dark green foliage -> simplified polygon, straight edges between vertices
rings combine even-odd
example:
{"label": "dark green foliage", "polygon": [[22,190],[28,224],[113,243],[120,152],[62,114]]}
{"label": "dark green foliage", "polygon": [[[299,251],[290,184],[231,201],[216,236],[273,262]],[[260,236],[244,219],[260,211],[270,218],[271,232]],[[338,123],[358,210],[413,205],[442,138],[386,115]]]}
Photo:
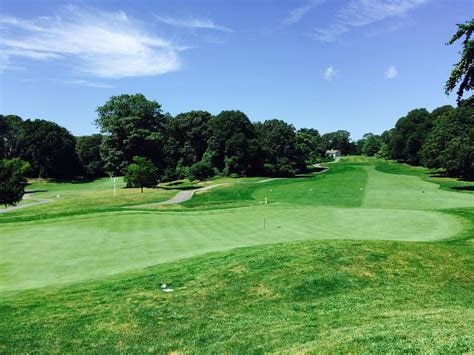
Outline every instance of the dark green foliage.
{"label": "dark green foliage", "polygon": [[15,206],[23,197],[26,183],[26,179],[23,174],[29,169],[29,164],[17,158],[10,159],[12,160],[4,159],[0,160],[0,205],[11,205]]}
{"label": "dark green foliage", "polygon": [[470,107],[462,107],[455,109],[451,107],[448,109],[444,109],[438,116],[433,129],[428,136],[421,152],[422,158],[424,165],[430,168],[442,168],[446,169],[448,175],[462,177],[468,179],[474,179],[474,108]]}
{"label": "dark green foliage", "polygon": [[207,164],[204,162],[198,162],[194,164],[189,168],[188,177],[191,181],[196,180],[205,180],[210,178],[214,176],[214,172],[212,168]]}
{"label": "dark green foliage", "polygon": [[353,144],[350,141],[350,133],[346,131],[342,130],[338,130],[338,131],[327,133],[321,137],[322,141],[322,146],[324,151],[332,149],[339,150],[342,155],[347,155],[353,153],[355,148]]}
{"label": "dark green foliage", "polygon": [[243,113],[239,111],[223,111],[210,120],[210,137],[206,154],[211,161],[213,166],[227,176],[233,173],[240,175],[253,175],[258,168],[255,163],[258,151],[254,127],[247,116]]}
{"label": "dark green foliage", "polygon": [[207,142],[210,136],[209,123],[212,117],[211,114],[205,111],[193,111],[179,114],[175,117],[167,116],[165,123],[165,156],[168,161],[170,167],[175,168],[180,160],[182,165],[190,166],[200,161],[207,148]]}
{"label": "dark green foliage", "polygon": [[43,178],[67,178],[75,176],[78,171],[79,167],[75,149],[75,138],[69,131],[53,122],[38,119],[36,120],[25,120],[22,125],[18,156],[31,164],[31,175]]}
{"label": "dark green foliage", "polygon": [[305,168],[304,158],[298,149],[295,129],[292,125],[288,124],[281,120],[273,119],[264,122],[256,126],[263,161],[264,173],[271,176],[291,176]]}
{"label": "dark green foliage", "polygon": [[19,116],[13,115],[5,115],[7,116],[0,115],[0,158],[10,159],[19,155],[19,144],[21,139],[22,131],[22,127],[23,121]]}
{"label": "dark green foliage", "polygon": [[78,137],[76,139],[76,151],[81,167],[82,173],[90,177],[95,177],[104,176],[104,164],[101,157],[100,152],[100,146],[102,142],[102,135],[98,134],[93,134],[95,135]]}
{"label": "dark green foliage", "polygon": [[461,82],[457,93],[457,100],[460,102],[465,91],[473,90],[474,84],[474,41],[471,37],[474,30],[474,20],[470,20],[463,24],[458,24],[458,30],[447,44],[452,45],[463,37],[465,37],[463,41],[463,48],[460,61],[456,64],[445,86],[446,95],[452,92],[459,82]]}
{"label": "dark green foliage", "polygon": [[156,166],[160,166],[162,153],[162,135],[164,120],[160,105],[155,101],[149,101],[141,94],[127,95],[112,96],[104,105],[97,108],[98,116],[96,123],[104,135],[101,148],[102,157],[105,162],[105,168],[108,173],[115,176],[125,172],[126,167],[131,163],[134,156],[141,156],[149,158]]}
{"label": "dark green foliage", "polygon": [[428,133],[432,126],[432,121],[429,112],[425,109],[416,109],[409,112],[407,116],[399,119],[392,134],[391,141],[391,157],[398,160],[405,161],[411,164],[416,165],[420,164],[421,159],[420,150]]}
{"label": "dark green foliage", "polygon": [[371,134],[373,133],[368,133],[364,135],[362,139],[357,142],[357,146],[360,154],[367,156],[375,156],[379,152],[383,145],[384,141],[382,137],[382,136]]}
{"label": "dark green foliage", "polygon": [[132,159],[133,163],[128,166],[125,173],[124,178],[127,184],[127,187],[141,188],[142,193],[144,187],[155,187],[158,182],[158,173],[156,168],[150,159],[143,157],[136,156]]}
{"label": "dark green foliage", "polygon": [[296,132],[297,146],[299,151],[302,155],[307,165],[317,163],[326,154],[322,146],[322,141],[321,136],[316,129],[312,129],[302,128]]}

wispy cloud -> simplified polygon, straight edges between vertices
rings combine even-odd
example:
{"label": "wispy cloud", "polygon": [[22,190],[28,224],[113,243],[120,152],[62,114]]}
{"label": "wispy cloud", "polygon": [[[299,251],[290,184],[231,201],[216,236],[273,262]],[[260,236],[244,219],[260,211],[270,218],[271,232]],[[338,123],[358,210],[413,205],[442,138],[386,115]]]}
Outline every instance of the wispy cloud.
{"label": "wispy cloud", "polygon": [[290,25],[294,24],[298,22],[310,11],[315,7],[320,4],[326,1],[327,0],[311,0],[300,6],[295,8],[289,12],[287,16],[282,22],[285,25]]}
{"label": "wispy cloud", "polygon": [[81,79],[78,79],[74,80],[55,80],[58,82],[63,84],[74,85],[84,86],[96,88],[114,88],[115,86],[103,83],[91,81]]}
{"label": "wispy cloud", "polygon": [[336,70],[331,66],[330,66],[325,70],[324,75],[324,79],[328,81],[332,81],[333,79],[337,74]]}
{"label": "wispy cloud", "polygon": [[15,62],[15,58],[27,58],[33,60],[56,60],[66,61],[75,70],[98,77],[115,78],[156,75],[178,70],[180,66],[178,55],[179,48],[169,41],[153,34],[146,30],[140,23],[129,17],[123,12],[90,11],[72,5],[63,7],[54,17],[40,17],[28,20],[10,17],[0,17],[0,48],[2,55],[0,62],[0,67],[9,67]]}
{"label": "wispy cloud", "polygon": [[171,17],[157,16],[157,19],[161,22],[173,26],[194,29],[205,29],[216,30],[226,32],[233,32],[233,30],[227,27],[216,24],[211,19],[193,18],[180,19]]}
{"label": "wispy cloud", "polygon": [[310,35],[323,42],[330,42],[335,40],[344,33],[349,31],[353,28],[365,26],[375,22],[383,20],[387,18],[406,15],[409,11],[432,0],[349,0],[346,6],[340,9],[337,13],[333,22],[327,26],[314,28],[313,32]]}
{"label": "wispy cloud", "polygon": [[385,75],[387,79],[395,79],[398,75],[398,71],[395,65],[390,65],[385,72]]}

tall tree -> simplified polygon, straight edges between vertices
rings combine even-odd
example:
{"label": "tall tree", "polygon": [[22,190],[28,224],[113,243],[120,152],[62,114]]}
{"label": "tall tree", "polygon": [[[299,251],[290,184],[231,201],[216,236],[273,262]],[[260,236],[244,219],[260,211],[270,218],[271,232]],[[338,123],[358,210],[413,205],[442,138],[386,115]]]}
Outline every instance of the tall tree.
{"label": "tall tree", "polygon": [[416,109],[409,112],[406,117],[401,118],[397,122],[391,138],[391,147],[392,145],[391,157],[395,159],[407,161],[409,164],[416,165],[420,164],[421,156],[420,151],[425,139],[432,127],[432,121],[429,112],[425,109]]}
{"label": "tall tree", "polygon": [[20,153],[19,150],[19,145],[21,138],[23,121],[19,116],[13,115],[5,115],[7,116],[0,115],[0,159],[3,158],[9,159],[14,157],[18,157]]}
{"label": "tall tree", "polygon": [[463,44],[463,48],[460,61],[456,64],[445,86],[445,91],[448,96],[460,82],[459,88],[457,92],[457,101],[460,102],[465,91],[473,90],[474,84],[474,41],[471,37],[474,30],[474,18],[464,24],[458,24],[458,31],[453,36],[447,44],[452,45],[457,41],[464,37]]}
{"label": "tall tree", "polygon": [[317,130],[315,129],[302,128],[296,132],[296,136],[297,144],[299,150],[303,156],[306,164],[313,164],[317,162],[325,153],[322,148],[322,143],[321,136]]}
{"label": "tall tree", "polygon": [[337,131],[324,134],[321,138],[322,140],[322,144],[324,151],[331,149],[335,149],[340,151],[344,155],[351,154],[354,148],[350,141],[350,132],[343,130],[339,130]]}
{"label": "tall tree", "polygon": [[203,111],[193,111],[179,114],[175,117],[167,117],[165,125],[165,130],[166,134],[164,147],[165,155],[169,162],[168,165],[175,168],[180,160],[183,166],[191,166],[201,160],[207,148],[207,142],[210,136],[209,122],[212,116],[209,112]]}
{"label": "tall tree", "polygon": [[449,109],[444,108],[443,113],[438,116],[433,129],[429,134],[421,150],[422,161],[424,165],[430,168],[441,168],[445,169],[448,175],[470,179],[474,179],[474,107],[460,107],[456,109]]}
{"label": "tall tree", "polygon": [[101,147],[101,153],[105,164],[105,168],[108,173],[112,175],[119,175],[125,172],[126,167],[130,165],[134,156],[140,156],[149,158],[157,166],[162,167],[163,162],[162,158],[162,134],[164,118],[160,105],[155,101],[148,101],[143,94],[125,95],[113,96],[103,105],[97,108],[98,117],[96,124],[104,135]]}
{"label": "tall tree", "polygon": [[83,174],[90,177],[96,177],[104,175],[104,164],[100,154],[100,148],[102,141],[102,135],[98,134],[92,134],[94,135],[77,137],[76,140],[76,151],[79,161],[81,168]]}
{"label": "tall tree", "polygon": [[26,183],[26,179],[24,175],[30,165],[18,158],[9,159],[0,159],[0,205],[11,205],[15,206],[23,197]]}
{"label": "tall tree", "polygon": [[256,152],[255,134],[254,127],[246,115],[239,111],[223,111],[210,120],[210,137],[208,143],[208,148],[206,154],[206,159],[211,159],[212,165],[227,175],[234,173],[240,175],[249,175],[253,174],[254,166],[253,162]]}
{"label": "tall tree", "polygon": [[53,122],[37,119],[37,120],[25,120],[22,125],[22,132],[19,145],[20,157],[30,163],[32,175],[40,177],[61,178],[72,177],[78,172],[78,162],[75,150],[75,138],[69,131]]}
{"label": "tall tree", "polygon": [[372,133],[368,133],[364,135],[362,139],[358,141],[358,147],[360,154],[367,156],[374,156],[378,153],[381,148],[383,144],[383,140],[381,136],[377,135],[375,135]]}
{"label": "tall tree", "polygon": [[268,175],[277,176],[292,176],[300,170],[304,170],[305,166],[304,159],[297,146],[297,140],[294,126],[291,125],[281,120],[275,119],[264,121],[258,128],[258,138],[263,158],[264,168],[264,173]]}
{"label": "tall tree", "polygon": [[156,187],[158,180],[158,174],[156,168],[150,159],[143,157],[133,157],[132,162],[126,169],[124,177],[128,187],[140,188],[143,194],[143,187]]}

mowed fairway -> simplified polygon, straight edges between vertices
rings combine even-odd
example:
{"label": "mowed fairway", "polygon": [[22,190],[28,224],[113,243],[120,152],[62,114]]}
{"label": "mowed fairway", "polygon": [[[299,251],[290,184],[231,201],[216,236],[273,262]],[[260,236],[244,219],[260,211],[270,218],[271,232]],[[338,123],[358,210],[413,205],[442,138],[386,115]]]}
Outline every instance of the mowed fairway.
{"label": "mowed fairway", "polygon": [[[384,163],[374,160],[363,162],[348,160],[332,165],[327,173],[294,179],[280,179],[258,184],[252,179],[239,183],[235,180],[226,185],[196,196],[182,206],[171,206],[127,210],[127,206],[163,201],[173,195],[173,190],[148,190],[142,195],[136,191],[122,190],[115,200],[110,194],[110,184],[105,179],[93,184],[91,189],[63,184],[56,186],[39,186],[46,190],[42,195],[54,195],[59,191],[65,197],[46,205],[23,209],[0,217],[0,242],[1,251],[0,268],[0,290],[5,291],[84,281],[209,252],[261,244],[323,239],[393,240],[406,241],[432,241],[468,236],[472,231],[472,220],[458,213],[450,213],[451,209],[468,209],[474,206],[474,194],[441,190],[439,185],[424,181],[420,177],[385,173],[378,170],[376,165]],[[63,214],[58,213],[63,209],[70,212]],[[266,197],[269,205],[263,203]]]}

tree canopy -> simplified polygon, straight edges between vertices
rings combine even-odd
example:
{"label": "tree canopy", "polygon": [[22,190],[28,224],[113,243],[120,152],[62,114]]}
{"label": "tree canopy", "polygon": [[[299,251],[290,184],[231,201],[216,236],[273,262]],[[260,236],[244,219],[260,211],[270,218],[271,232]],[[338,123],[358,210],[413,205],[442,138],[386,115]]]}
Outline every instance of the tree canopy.
{"label": "tree canopy", "polygon": [[15,206],[22,198],[25,192],[26,180],[24,175],[30,165],[18,158],[11,159],[0,159],[0,204],[5,206],[10,205]]}
{"label": "tree canopy", "polygon": [[115,176],[124,173],[127,166],[131,164],[134,156],[140,156],[149,158],[157,166],[161,163],[160,159],[162,148],[162,133],[164,121],[164,116],[162,112],[161,107],[156,101],[148,101],[143,94],[112,96],[104,105],[97,108],[98,117],[96,123],[104,135],[101,148],[101,154],[105,164],[105,170],[111,175]]}
{"label": "tree canopy", "polygon": [[459,87],[456,94],[458,102],[460,102],[465,92],[473,89],[474,85],[474,39],[470,39],[474,30],[474,19],[473,19],[463,24],[457,24],[458,30],[453,36],[447,44],[451,45],[464,37],[462,44],[464,45],[461,53],[461,57],[459,61],[454,67],[445,85],[445,93],[449,95],[460,82]]}
{"label": "tree canopy", "polygon": [[125,173],[124,178],[126,182],[129,187],[141,188],[142,193],[144,187],[155,187],[158,182],[158,173],[156,168],[150,159],[143,157],[135,156],[132,160],[132,164],[128,165]]}
{"label": "tree canopy", "polygon": [[75,176],[78,171],[78,162],[75,150],[75,138],[69,131],[55,123],[49,121],[36,119],[36,120],[25,120],[22,125],[21,134],[19,145],[19,157],[31,164],[31,175],[44,178],[48,177],[61,178],[67,178]]}

